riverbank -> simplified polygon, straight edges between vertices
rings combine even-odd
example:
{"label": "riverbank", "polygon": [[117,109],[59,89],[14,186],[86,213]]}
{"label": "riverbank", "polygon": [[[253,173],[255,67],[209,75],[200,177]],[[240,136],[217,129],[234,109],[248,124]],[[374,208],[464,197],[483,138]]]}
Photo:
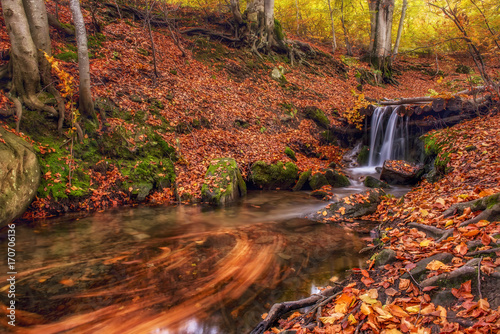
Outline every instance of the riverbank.
{"label": "riverbank", "polygon": [[[498,151],[500,144],[500,115],[497,110],[494,115],[469,121],[450,128],[433,132],[427,135],[427,151],[436,154],[435,166],[442,164],[444,173],[434,184],[424,180],[402,198],[385,198],[369,218],[381,222],[377,232],[379,236],[373,239],[367,247],[374,253],[364,268],[354,272],[345,282],[323,289],[323,295],[298,303],[283,304],[272,309],[267,317],[252,333],[262,333],[266,327],[273,327],[267,333],[324,333],[336,332],[351,333],[367,330],[375,332],[400,333],[404,332],[435,333],[461,332],[466,333],[491,333],[500,330],[500,294],[497,289],[500,282],[500,226],[499,222],[500,162]],[[312,306],[306,313],[296,312],[275,323],[271,319],[284,311],[296,311],[294,305],[302,307],[306,305]]]}
{"label": "riverbank", "polygon": [[[401,55],[395,65],[398,87],[385,85],[359,78],[362,72],[369,76],[369,67],[356,56],[329,55],[329,46],[309,40],[315,51],[306,64],[292,64],[285,56],[271,55],[259,57],[243,49],[204,37],[182,37],[181,42],[185,55],[178,49],[166,27],[157,27],[152,31],[156,48],[159,78],[154,77],[151,43],[141,23],[128,18],[120,20],[101,11],[96,14],[102,25],[101,33],[94,30],[90,13],[83,10],[89,31],[90,67],[99,122],[89,122],[82,142],[75,141],[75,132],[70,129],[68,117],[64,134],[58,135],[56,120],[26,109],[20,123],[20,130],[33,144],[41,165],[43,177],[36,197],[23,219],[38,219],[76,211],[89,212],[125,205],[199,201],[206,171],[213,159],[231,157],[235,159],[246,181],[250,181],[250,166],[257,161],[294,163],[300,172],[325,168],[333,162],[340,166],[345,145],[353,145],[353,139],[334,132],[334,128],[346,128],[350,114],[365,97],[373,99],[423,96],[432,91],[457,91],[467,87],[468,75],[456,73],[454,61],[445,58],[439,62],[444,81],[431,72],[435,59],[422,55]],[[73,77],[78,75],[73,40],[57,29],[51,27],[52,45],[59,68]],[[175,13],[180,30],[196,26],[205,14],[184,6]],[[70,23],[69,9],[61,4],[58,13],[63,24]],[[8,50],[9,44],[3,18],[0,18],[2,47]],[[15,118],[1,119],[2,125],[10,129],[15,128]],[[228,17],[218,15],[213,17],[214,25],[223,24]],[[0,108],[10,107],[7,97],[2,95]],[[49,105],[57,102],[48,94],[44,98]],[[276,69],[282,74],[278,80],[271,75]],[[296,161],[287,155],[287,148],[292,149]],[[47,9],[52,13],[56,10],[50,2]]]}

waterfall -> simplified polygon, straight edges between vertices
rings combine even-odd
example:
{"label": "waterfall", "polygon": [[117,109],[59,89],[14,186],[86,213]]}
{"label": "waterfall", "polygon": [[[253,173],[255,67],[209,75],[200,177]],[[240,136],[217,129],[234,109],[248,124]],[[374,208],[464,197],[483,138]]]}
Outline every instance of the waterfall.
{"label": "waterfall", "polygon": [[405,159],[408,151],[408,117],[399,117],[395,108],[389,106],[385,107],[380,107],[376,108],[372,116],[370,137],[369,166],[379,166],[383,164],[385,160],[401,159]]}

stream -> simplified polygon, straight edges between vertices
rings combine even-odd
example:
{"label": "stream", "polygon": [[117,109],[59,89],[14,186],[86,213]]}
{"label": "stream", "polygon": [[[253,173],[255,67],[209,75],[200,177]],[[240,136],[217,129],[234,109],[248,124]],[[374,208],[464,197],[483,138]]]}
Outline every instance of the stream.
{"label": "stream", "polygon": [[[361,267],[366,259],[357,253],[366,244],[362,239],[374,225],[363,225],[355,232],[330,225],[316,223],[303,217],[323,207],[328,203],[312,198],[307,192],[253,191],[237,205],[216,209],[193,205],[121,208],[93,214],[86,217],[68,216],[28,225],[21,224],[16,227],[16,328],[28,333],[56,333],[60,332],[83,333],[244,333],[250,331],[274,302],[300,299],[318,291],[318,287],[343,279],[351,268]],[[345,171],[353,178],[351,187],[336,189],[336,196],[342,197],[365,190],[359,177],[375,172],[374,168],[356,168]],[[1,239],[0,256],[6,259],[7,241]],[[401,187],[390,190],[396,197],[404,194],[409,188]],[[0,300],[4,306],[8,301],[5,293],[1,293]],[[0,287],[5,292],[9,285]]]}

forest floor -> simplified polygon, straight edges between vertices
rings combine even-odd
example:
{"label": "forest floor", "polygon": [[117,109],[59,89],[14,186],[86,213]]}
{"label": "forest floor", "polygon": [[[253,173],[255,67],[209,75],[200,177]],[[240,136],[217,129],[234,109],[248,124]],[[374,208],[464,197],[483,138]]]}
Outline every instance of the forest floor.
{"label": "forest floor", "polygon": [[[249,166],[258,159],[267,162],[289,161],[284,148],[290,147],[295,150],[299,171],[318,170],[334,162],[342,166],[342,157],[346,149],[328,142],[321,135],[323,129],[303,114],[304,108],[313,106],[323,109],[331,125],[345,127],[350,112],[365,98],[375,99],[424,96],[438,92],[456,92],[478,83],[477,75],[456,73],[457,66],[471,63],[460,55],[449,55],[436,58],[420,54],[401,55],[395,64],[398,86],[369,83],[361,79],[362,73],[371,73],[369,67],[357,57],[329,56],[328,46],[308,41],[317,51],[308,59],[309,65],[292,65],[284,55],[257,56],[248,51],[201,36],[186,37],[179,34],[184,55],[174,43],[166,27],[154,27],[153,32],[159,77],[154,74],[151,43],[144,24],[130,19],[116,20],[102,7],[98,17],[103,29],[99,34],[93,27],[89,13],[85,11],[91,57],[92,91],[102,110],[99,122],[80,146],[70,147],[71,133],[56,136],[56,121],[27,112],[21,123],[21,134],[32,143],[40,156],[43,173],[42,189],[23,218],[28,219],[48,217],[70,211],[91,211],[138,202],[123,186],[128,177],[128,169],[160,160],[147,154],[148,147],[161,141],[167,143],[175,173],[175,186],[154,190],[142,203],[157,204],[200,199],[200,191],[207,167],[214,158],[231,157],[236,159],[245,178],[249,176]],[[500,170],[498,150],[500,146],[500,115],[493,113],[432,134],[431,148],[446,162],[447,174],[434,184],[424,181],[401,199],[387,197],[370,219],[382,222],[380,239],[371,241],[374,252],[389,248],[395,252],[393,261],[377,267],[373,261],[364,269],[352,274],[339,295],[323,304],[310,322],[307,315],[295,313],[271,331],[277,333],[286,328],[302,333],[352,333],[367,330],[390,333],[407,332],[429,333],[433,329],[446,333],[455,331],[492,333],[500,329],[500,297],[496,288],[499,280],[491,276],[500,265],[497,239],[500,232],[498,222],[482,220],[465,226],[459,226],[480,213],[469,209],[447,217],[441,214],[452,205],[481,198],[500,192]],[[52,47],[62,69],[78,78],[74,40],[51,28]],[[180,8],[175,14],[179,30],[200,25],[221,29],[228,17],[215,13],[207,15],[188,8]],[[464,268],[469,259],[482,258],[470,279],[460,280],[457,286],[422,285],[423,280]],[[408,274],[420,260],[446,251],[453,258],[426,265],[419,278]],[[453,231],[452,235],[441,241],[427,233],[423,225]],[[7,50],[10,45],[4,22],[0,17],[0,49]],[[71,22],[69,10],[61,5],[58,18],[65,23]],[[270,77],[274,68],[280,69],[285,79],[276,81]],[[77,165],[73,182],[68,181],[68,164]],[[9,106],[8,98],[0,92],[0,109]],[[14,119],[0,120],[2,126],[13,129]],[[161,164],[158,174],[171,172]],[[346,222],[346,228],[355,228],[355,223]],[[47,3],[49,11],[54,12],[53,3]],[[115,145],[127,153],[116,152]],[[134,158],[135,151],[144,155]]]}

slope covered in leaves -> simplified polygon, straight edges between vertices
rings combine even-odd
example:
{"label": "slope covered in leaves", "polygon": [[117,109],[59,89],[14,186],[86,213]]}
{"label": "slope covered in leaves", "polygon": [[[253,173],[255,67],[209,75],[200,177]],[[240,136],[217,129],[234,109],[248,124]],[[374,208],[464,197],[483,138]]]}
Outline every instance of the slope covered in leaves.
{"label": "slope covered in leaves", "polygon": [[[344,121],[359,101],[359,90],[363,90],[364,95],[374,99],[419,96],[426,95],[430,89],[441,90],[432,74],[433,60],[407,58],[397,63],[399,86],[371,86],[360,79],[360,72],[371,73],[366,65],[353,58],[327,55],[328,47],[314,44],[315,54],[305,63],[292,66],[285,55],[258,56],[248,51],[201,36],[186,37],[178,33],[185,56],[174,43],[168,28],[159,26],[153,28],[152,36],[156,50],[158,77],[154,74],[152,45],[143,22],[135,22],[129,19],[118,20],[109,16],[109,9],[101,5],[96,14],[102,28],[102,33],[96,32],[89,11],[83,10],[89,34],[90,62],[94,98],[99,101],[106,100],[111,110],[104,111],[105,119],[101,119],[96,132],[100,142],[110,141],[115,134],[121,136],[128,150],[132,152],[153,141],[144,133],[154,133],[175,149],[176,192],[181,199],[198,199],[202,182],[207,167],[215,157],[234,157],[247,177],[249,165],[258,160],[269,162],[289,159],[284,152],[287,145],[296,151],[299,170],[324,168],[330,161],[339,162],[343,150],[322,140],[319,127],[300,112],[304,107],[314,106],[323,110],[333,126],[346,126]],[[90,187],[90,195],[84,203],[69,205],[69,210],[98,209],[127,202],[126,197],[116,184],[124,179],[119,167],[97,172],[95,168],[88,168],[83,171],[96,187]],[[218,13],[205,13],[184,7],[172,12],[181,31],[189,27],[210,24],[213,29],[222,29],[230,16]],[[60,67],[78,79],[74,41],[51,27],[52,45],[55,57],[61,59]],[[64,211],[52,197],[36,200],[32,208],[37,217],[43,216],[45,210],[56,212]],[[44,175],[49,185],[67,184],[66,193],[72,193],[74,185],[53,173]],[[443,63],[439,67],[456,77],[457,89],[465,85],[465,75],[455,74],[452,63]],[[173,192],[168,189],[149,196],[148,200],[156,202],[173,200]],[[56,139],[57,143],[48,143],[36,138],[42,151],[46,151],[46,145],[58,146],[68,157],[69,147],[62,144],[66,138]],[[70,11],[64,6],[59,6],[59,18],[64,23],[71,23]],[[0,32],[2,48],[8,49],[8,37],[3,20]],[[30,136],[34,132],[31,123],[21,121],[21,130]],[[272,69],[279,69],[284,75],[284,79],[277,81],[271,78]],[[104,153],[99,162],[117,167],[116,162]],[[2,108],[8,105],[8,98],[2,93]],[[54,3],[50,2],[46,4],[50,12],[55,13]],[[89,136],[87,146],[96,140],[96,136]],[[71,101],[77,101],[77,96],[72,96]],[[115,181],[102,183],[103,179]],[[12,125],[12,119],[6,119]]]}

